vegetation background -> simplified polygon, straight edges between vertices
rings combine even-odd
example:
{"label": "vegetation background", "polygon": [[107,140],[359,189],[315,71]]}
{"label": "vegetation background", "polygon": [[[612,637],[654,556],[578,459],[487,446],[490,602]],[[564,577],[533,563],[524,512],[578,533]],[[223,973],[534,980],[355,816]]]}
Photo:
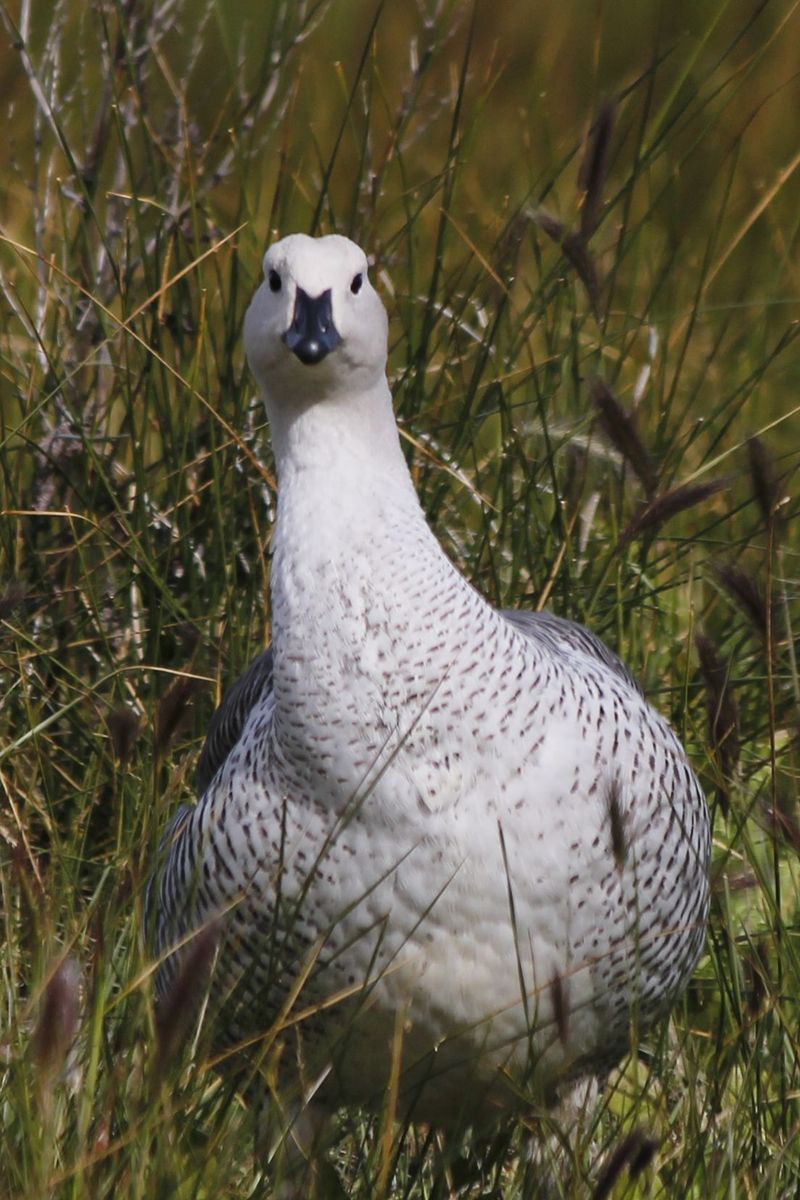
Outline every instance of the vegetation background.
{"label": "vegetation background", "polygon": [[[253,1165],[247,1112],[210,1067],[203,1031],[154,1024],[151,965],[142,937],[143,888],[168,816],[188,796],[202,734],[220,692],[269,637],[269,544],[275,497],[268,438],[241,351],[241,323],[268,241],[292,230],[345,232],[366,246],[391,316],[391,373],[407,454],[431,521],[452,557],[487,596],[506,605],[546,606],[586,622],[618,649],[683,736],[714,811],[713,909],[707,950],[685,1002],[613,1076],[598,1112],[568,1150],[551,1186],[565,1196],[795,1197],[800,1189],[800,1099],[797,782],[800,699],[797,666],[800,256],[800,6],[788,0],[461,3],[444,0],[267,0],[228,6],[212,0],[0,0],[0,145],[0,887],[0,1197],[239,1197],[270,1194],[269,1172]],[[445,1168],[426,1130],[393,1130],[380,1116],[344,1113],[337,1167],[352,1196],[535,1196],[535,1168],[522,1151],[532,1118],[511,1122],[493,1148],[464,1141]]]}

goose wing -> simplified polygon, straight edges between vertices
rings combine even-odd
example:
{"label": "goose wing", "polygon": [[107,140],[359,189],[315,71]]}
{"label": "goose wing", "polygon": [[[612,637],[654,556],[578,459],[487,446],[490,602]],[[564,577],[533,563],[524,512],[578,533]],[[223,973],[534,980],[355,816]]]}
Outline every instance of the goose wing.
{"label": "goose wing", "polygon": [[251,662],[242,675],[227,689],[219,706],[213,714],[197,767],[196,776],[196,787],[198,796],[202,796],[240,737],[248,716],[255,705],[272,689],[273,667],[273,650],[269,647]]}
{"label": "goose wing", "polygon": [[546,611],[528,611],[505,609],[499,610],[501,616],[527,636],[544,643],[557,652],[566,650],[576,651],[600,660],[639,694],[644,694],[640,684],[619,656],[598,637],[584,626],[570,620],[556,616]]}

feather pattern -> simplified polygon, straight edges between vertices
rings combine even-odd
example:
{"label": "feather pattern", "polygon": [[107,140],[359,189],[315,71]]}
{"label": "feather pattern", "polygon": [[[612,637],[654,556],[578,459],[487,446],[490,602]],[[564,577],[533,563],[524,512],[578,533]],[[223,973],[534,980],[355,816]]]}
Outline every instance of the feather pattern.
{"label": "feather pattern", "polygon": [[[161,996],[169,991],[193,931],[222,923],[210,991],[220,1044],[281,1040],[281,1085],[330,1108],[346,1102],[381,1104],[402,1027],[400,1112],[441,1125],[484,1123],[577,1075],[602,1072],[626,1051],[631,1033],[663,1015],[688,981],[702,947],[708,908],[709,819],[704,798],[675,733],[650,705],[620,659],[587,629],[549,614],[496,611],[451,565],[424,519],[400,447],[385,375],[386,319],[361,251],[346,239],[293,237],[273,245],[245,326],[248,354],[270,416],[280,487],[271,579],[273,642],[230,691],[211,725],[198,776],[201,801],[180,816],[167,838],[151,897]],[[291,324],[293,350],[282,338]]]}

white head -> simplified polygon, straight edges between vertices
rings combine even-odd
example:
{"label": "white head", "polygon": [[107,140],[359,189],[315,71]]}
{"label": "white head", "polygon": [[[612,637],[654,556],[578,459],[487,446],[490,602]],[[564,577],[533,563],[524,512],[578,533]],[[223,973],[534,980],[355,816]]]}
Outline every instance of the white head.
{"label": "white head", "polygon": [[341,389],[358,394],[372,389],[385,375],[388,324],[383,304],[368,279],[368,265],[364,252],[349,239],[335,235],[317,238],[295,233],[270,246],[263,260],[264,281],[255,294],[245,318],[245,344],[248,361],[266,401],[270,417],[276,405],[316,402]]}

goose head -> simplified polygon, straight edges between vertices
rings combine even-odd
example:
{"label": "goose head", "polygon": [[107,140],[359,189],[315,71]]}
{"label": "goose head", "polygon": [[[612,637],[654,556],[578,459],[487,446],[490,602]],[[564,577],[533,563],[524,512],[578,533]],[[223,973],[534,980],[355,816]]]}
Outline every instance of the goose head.
{"label": "goose head", "polygon": [[345,237],[334,235],[316,238],[294,233],[271,245],[263,259],[264,278],[251,303],[245,318],[245,347],[250,366],[267,404],[268,416],[276,405],[324,398],[329,393],[345,390],[357,394],[371,390],[385,375],[388,323],[384,306],[369,280],[367,259],[361,248]]}

